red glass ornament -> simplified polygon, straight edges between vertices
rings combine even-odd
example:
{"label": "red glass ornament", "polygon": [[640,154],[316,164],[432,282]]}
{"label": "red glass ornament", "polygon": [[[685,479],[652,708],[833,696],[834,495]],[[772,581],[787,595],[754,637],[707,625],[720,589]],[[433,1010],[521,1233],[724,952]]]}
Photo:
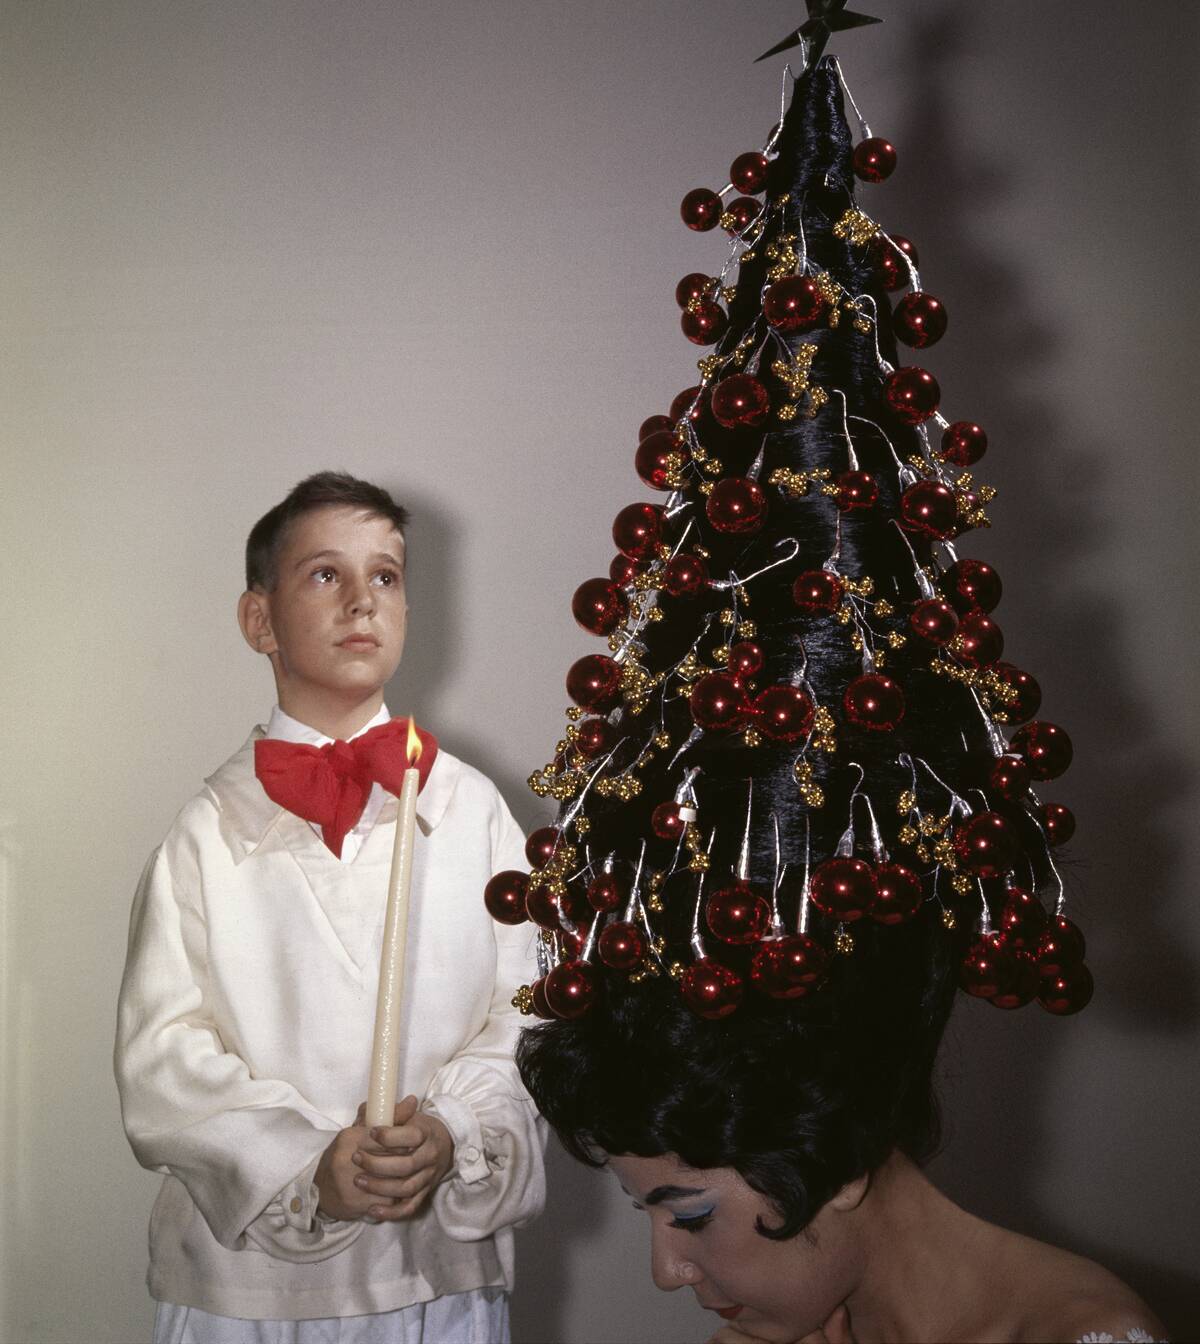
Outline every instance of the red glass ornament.
{"label": "red glass ornament", "polygon": [[620,587],[610,579],[597,577],[586,581],[577,588],[572,599],[572,612],[577,622],[582,628],[595,635],[607,635],[623,623],[629,612],[628,601]]}
{"label": "red glass ornament", "polygon": [[577,660],[568,671],[566,679],[566,688],[568,696],[574,703],[587,710],[603,712],[614,706],[620,696],[622,673],[620,666],[611,658],[605,655],[588,655]]}
{"label": "red glass ornament", "polygon": [[999,877],[1011,871],[1017,858],[1018,846],[1009,823],[998,812],[986,811],[976,814],[964,821],[954,833],[953,846],[961,867],[970,875],[981,878]]}
{"label": "red glass ornament", "polygon": [[1012,738],[1011,746],[1024,757],[1034,778],[1039,781],[1054,779],[1063,774],[1070,765],[1073,755],[1073,748],[1069,736],[1061,727],[1047,721],[1034,721],[1019,729]]}
{"label": "red glass ornament", "polygon": [[631,970],[641,963],[647,951],[647,941],[641,929],[628,921],[618,921],[608,925],[600,934],[597,943],[598,954],[603,963],[615,970]]}
{"label": "red glass ornament", "polygon": [[990,768],[987,779],[988,792],[994,793],[1006,801],[1015,803],[1024,798],[1030,787],[1032,778],[1024,759],[1017,754],[1007,753],[996,759]]}
{"label": "red glass ornament", "polygon": [[715,227],[719,221],[723,209],[721,198],[718,194],[708,189],[699,188],[688,192],[681,202],[680,211],[683,222],[691,229],[697,231],[708,231]]}
{"label": "red glass ornament", "polygon": [[680,814],[680,804],[673,801],[666,801],[656,807],[651,816],[651,830],[660,839],[672,842],[676,841],[682,836],[687,824]]}
{"label": "red glass ornament", "polygon": [[1050,916],[1035,894],[1023,888],[1009,887],[999,923],[999,931],[1007,946],[1024,951],[1032,951],[1046,931]]}
{"label": "red glass ornament", "polygon": [[854,147],[852,158],[853,171],[858,178],[867,183],[875,184],[886,180],[895,169],[897,160],[896,150],[890,142],[880,137],[872,137],[861,141]]}
{"label": "red glass ornament", "polygon": [[618,554],[611,560],[609,568],[609,578],[623,588],[633,583],[636,576],[640,571],[638,563],[624,555]]}
{"label": "red glass ornament", "polygon": [[676,302],[681,309],[685,309],[693,300],[705,297],[712,291],[715,283],[714,278],[700,273],[689,273],[680,280],[675,291]]}
{"label": "red glass ornament", "polygon": [[867,730],[880,732],[893,731],[902,720],[905,712],[905,702],[902,689],[895,681],[881,674],[872,673],[859,676],[850,683],[843,696],[843,710],[847,719],[854,725]]}
{"label": "red glass ornament", "polygon": [[1002,705],[1008,723],[1017,724],[1024,723],[1035,715],[1040,707],[1042,698],[1041,687],[1032,675],[1007,662],[1000,661],[994,665],[993,670],[1004,682],[1016,692],[1017,697],[1015,703]]}
{"label": "red glass ornament", "polygon": [[592,879],[587,889],[587,901],[597,913],[611,913],[624,904],[628,894],[623,885],[612,873],[601,873]]}
{"label": "red glass ornament", "polygon": [[890,374],[884,384],[884,398],[892,411],[904,424],[917,425],[930,418],[937,410],[940,400],[940,387],[931,373],[917,366],[903,366]]}
{"label": "red glass ornament", "polygon": [[767,504],[765,494],[755,481],[738,477],[727,477],[717,482],[707,501],[706,513],[710,523],[719,532],[732,535],[749,535],[761,530],[766,520]]}
{"label": "red glass ornament", "polygon": [[716,937],[729,944],[744,945],[760,940],[770,926],[771,908],[765,897],[748,882],[737,881],[714,892],[707,899],[705,914],[708,926]]}
{"label": "red glass ornament", "polygon": [[932,598],[919,601],[909,616],[909,626],[914,634],[932,644],[944,647],[957,633],[958,623],[956,614],[951,606],[940,599]]}
{"label": "red glass ornament", "polygon": [[559,933],[559,945],[561,954],[564,958],[573,959],[581,957],[590,932],[590,922],[594,912],[588,910],[589,922],[581,927],[577,927],[574,932],[564,930]]}
{"label": "red glass ornament", "polygon": [[545,995],[545,976],[535,981],[531,986],[532,1007],[534,1015],[543,1020],[553,1020],[556,1016],[550,1008]]}
{"label": "red glass ornament", "polygon": [[735,198],[727,205],[724,212],[729,222],[723,226],[731,236],[740,235],[758,215],[761,209],[761,203],[749,196],[744,195]]}
{"label": "red glass ornament", "polygon": [[1035,955],[1042,977],[1053,977],[1081,964],[1086,952],[1085,940],[1082,933],[1074,923],[1064,916],[1056,915],[1051,918],[1049,927],[1039,940]]}
{"label": "red glass ornament", "polygon": [[874,246],[873,258],[877,273],[889,292],[897,291],[909,283],[910,277],[908,266],[904,264],[899,253],[908,258],[914,268],[919,264],[918,254],[914,244],[909,239],[894,233],[889,239],[880,238]]}
{"label": "red glass ornament", "polygon": [[563,1019],[577,1019],[590,1009],[599,994],[599,976],[594,966],[580,960],[570,960],[558,965],[545,978],[545,995],[547,1004],[555,1015]]}
{"label": "red glass ornament", "polygon": [[985,431],[976,423],[967,421],[957,421],[950,424],[943,434],[941,446],[943,460],[953,465],[964,467],[972,465],[982,458],[987,449],[988,441]]}
{"label": "red glass ornament", "polygon": [[758,728],[772,741],[791,742],[806,737],[812,728],[815,710],[811,698],[801,688],[784,683],[764,688],[754,699],[753,708]]}
{"label": "red glass ornament", "polygon": [[961,615],[973,610],[993,611],[1001,599],[1003,587],[1000,577],[992,566],[980,560],[965,558],[957,561],[946,570],[943,576],[943,587],[950,602]]}
{"label": "red glass ornament", "polygon": [[725,428],[753,427],[762,423],[770,408],[770,399],[766,387],[755,377],[749,374],[741,373],[724,378],[713,388],[710,401],[711,410],[715,419]]}
{"label": "red glass ornament", "polygon": [[968,613],[961,619],[954,651],[959,661],[972,668],[985,668],[996,662],[1003,651],[1004,639],[1000,628],[984,611],[976,610]]}
{"label": "red glass ornament", "polygon": [[626,505],[616,516],[612,526],[613,541],[622,554],[636,561],[646,561],[653,558],[661,541],[664,513],[660,506],[642,502]]}
{"label": "red glass ornament", "polygon": [[543,868],[551,859],[559,842],[561,833],[556,827],[546,826],[534,830],[528,837],[525,844],[525,858],[532,868]]}
{"label": "red glass ornament", "polygon": [[730,183],[739,191],[753,195],[761,192],[766,185],[769,165],[766,156],[757,151],[749,151],[738,155],[733,161],[729,170]]}
{"label": "red glass ornament", "polygon": [[846,856],[830,858],[817,866],[813,872],[810,887],[810,897],[814,905],[823,913],[844,922],[853,922],[861,918],[874,903],[877,893],[875,873],[869,864],[860,859]]}
{"label": "red glass ornament", "polygon": [[704,958],[694,963],[686,969],[681,979],[681,991],[684,1001],[693,1012],[704,1019],[721,1019],[735,1011],[743,996],[744,986],[742,980],[733,970],[710,958]]}
{"label": "red glass ornament", "polygon": [[736,682],[745,682],[757,676],[765,664],[765,656],[760,646],[752,641],[741,641],[731,646],[727,660],[727,669]]}
{"label": "red glass ornament", "polygon": [[901,515],[907,527],[945,540],[954,535],[957,529],[958,512],[956,498],[953,491],[943,484],[932,480],[922,480],[914,483],[905,490],[901,499]]}
{"label": "red glass ornament", "polygon": [[1060,803],[1048,802],[1041,808],[1041,820],[1050,844],[1057,846],[1068,842],[1075,832],[1076,824],[1074,815],[1068,807]]}
{"label": "red glass ornament", "polygon": [[1090,1002],[1094,992],[1094,981],[1089,969],[1083,964],[1055,975],[1042,979],[1037,998],[1042,1007],[1054,1015],[1065,1016],[1079,1012]]}
{"label": "red glass ornament", "polygon": [[840,474],[834,481],[837,491],[835,502],[838,508],[845,512],[873,507],[878,499],[878,487],[873,477],[863,471],[847,471]]}
{"label": "red glass ornament", "polygon": [[671,431],[660,431],[650,435],[640,443],[635,455],[635,468],[638,475],[646,485],[655,490],[668,491],[674,488],[671,482],[674,473],[680,470],[690,459],[690,453],[686,446],[680,443]]}
{"label": "red glass ornament", "polygon": [[755,951],[750,967],[750,981],[755,989],[773,998],[790,1000],[805,996],[818,986],[827,968],[829,953],[806,934],[795,934],[763,941]]}
{"label": "red glass ornament", "polygon": [[924,894],[919,876],[907,867],[897,863],[885,863],[875,868],[876,897],[868,912],[871,918],[882,925],[894,925],[912,918],[923,904]]}
{"label": "red glass ornament", "polygon": [[828,570],[805,570],[794,581],[792,591],[793,600],[797,608],[808,614],[832,614],[840,606],[844,593],[844,584],[838,575]]}
{"label": "red glass ornament", "polygon": [[586,759],[591,760],[608,753],[618,740],[618,729],[604,718],[587,718],[578,723],[574,746]]}
{"label": "red glass ornament", "polygon": [[684,311],[681,315],[681,329],[689,341],[699,345],[715,344],[725,332],[728,324],[727,314],[718,304],[710,300],[702,300],[695,308]]}
{"label": "red glass ornament", "polygon": [[1003,982],[998,992],[988,1000],[996,1008],[1010,1010],[1025,1006],[1037,996],[1040,980],[1037,967],[1031,955],[1023,951],[1005,947],[1004,952]]}
{"label": "red glass ornament", "polygon": [[639,427],[638,436],[639,442],[652,433],[673,429],[673,422],[666,415],[653,415],[646,418]]}
{"label": "red glass ornament", "polygon": [[485,886],[484,903],[491,917],[502,924],[517,925],[527,920],[526,897],[528,878],[526,874],[515,870],[505,870],[494,875]]}
{"label": "red glass ornament", "polygon": [[544,886],[537,886],[528,891],[526,898],[526,908],[530,920],[544,930],[552,932],[560,932],[563,926],[561,917],[562,913],[559,900]]}
{"label": "red glass ornament", "polygon": [[714,672],[701,677],[694,683],[688,700],[693,718],[699,727],[709,730],[732,730],[743,726],[750,714],[750,706],[745,693],[740,684],[727,674]]}
{"label": "red glass ornament", "polygon": [[818,285],[808,276],[792,275],[777,281],[766,289],[763,299],[763,311],[768,323],[779,332],[791,333],[810,330],[820,322],[825,310],[826,301]]}
{"label": "red glass ornament", "polygon": [[945,333],[947,326],[947,314],[940,300],[929,294],[919,291],[914,291],[905,296],[897,305],[892,318],[894,332],[898,340],[912,348],[923,349],[937,342]]}
{"label": "red glass ornament", "polygon": [[671,596],[679,598],[694,597],[707,586],[709,579],[708,570],[703,560],[694,555],[680,554],[674,557],[666,564],[663,575],[663,587]]}
{"label": "red glass ornament", "polygon": [[669,409],[669,416],[674,424],[686,416],[695,425],[704,415],[706,404],[703,389],[699,384],[680,391],[673,400]]}
{"label": "red glass ornament", "polygon": [[960,969],[960,984],[964,991],[976,997],[990,999],[999,993],[1006,979],[1006,960],[1004,950],[996,934],[992,933],[979,938],[966,953]]}

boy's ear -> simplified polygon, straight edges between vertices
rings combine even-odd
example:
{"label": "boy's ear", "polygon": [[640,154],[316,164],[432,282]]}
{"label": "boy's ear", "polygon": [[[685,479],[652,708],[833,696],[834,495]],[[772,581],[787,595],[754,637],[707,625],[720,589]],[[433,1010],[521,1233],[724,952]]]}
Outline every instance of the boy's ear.
{"label": "boy's ear", "polygon": [[261,590],[251,589],[243,593],[239,599],[237,611],[239,625],[246,641],[254,651],[266,655],[274,654],[278,647],[272,633],[268,595]]}

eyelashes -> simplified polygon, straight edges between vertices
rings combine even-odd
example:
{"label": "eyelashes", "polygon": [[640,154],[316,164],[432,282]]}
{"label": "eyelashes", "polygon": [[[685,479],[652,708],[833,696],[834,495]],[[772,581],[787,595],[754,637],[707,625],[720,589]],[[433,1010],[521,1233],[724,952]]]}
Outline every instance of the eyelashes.
{"label": "eyelashes", "polygon": [[694,1233],[698,1232],[710,1223],[714,1212],[711,1209],[703,1213],[692,1217],[675,1216],[670,1223],[671,1227]]}

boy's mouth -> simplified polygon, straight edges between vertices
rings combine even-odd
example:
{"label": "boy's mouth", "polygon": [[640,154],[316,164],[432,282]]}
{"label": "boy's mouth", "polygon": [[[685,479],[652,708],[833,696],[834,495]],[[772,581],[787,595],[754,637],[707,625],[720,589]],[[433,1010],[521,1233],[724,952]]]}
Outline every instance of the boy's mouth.
{"label": "boy's mouth", "polygon": [[348,636],[337,643],[339,647],[352,648],[379,648],[379,641],[373,636],[366,634],[356,634]]}

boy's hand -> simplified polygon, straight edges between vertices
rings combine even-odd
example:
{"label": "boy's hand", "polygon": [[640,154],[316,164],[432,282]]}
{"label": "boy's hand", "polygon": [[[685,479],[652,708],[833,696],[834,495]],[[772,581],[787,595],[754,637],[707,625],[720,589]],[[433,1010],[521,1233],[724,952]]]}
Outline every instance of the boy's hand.
{"label": "boy's hand", "polygon": [[361,1108],[355,1125],[341,1130],[322,1154],[314,1178],[318,1193],[318,1209],[332,1218],[346,1221],[362,1219],[379,1203],[378,1198],[358,1188],[354,1182],[360,1171],[353,1159],[363,1144],[369,1141],[369,1133],[363,1122],[363,1113]]}
{"label": "boy's hand", "polygon": [[372,1200],[367,1211],[379,1221],[394,1221],[410,1217],[417,1212],[452,1166],[454,1153],[453,1139],[443,1122],[435,1116],[419,1112],[417,1097],[411,1096],[396,1104],[392,1125],[375,1127],[368,1136],[373,1143],[363,1143],[351,1160],[360,1168],[353,1184]]}

